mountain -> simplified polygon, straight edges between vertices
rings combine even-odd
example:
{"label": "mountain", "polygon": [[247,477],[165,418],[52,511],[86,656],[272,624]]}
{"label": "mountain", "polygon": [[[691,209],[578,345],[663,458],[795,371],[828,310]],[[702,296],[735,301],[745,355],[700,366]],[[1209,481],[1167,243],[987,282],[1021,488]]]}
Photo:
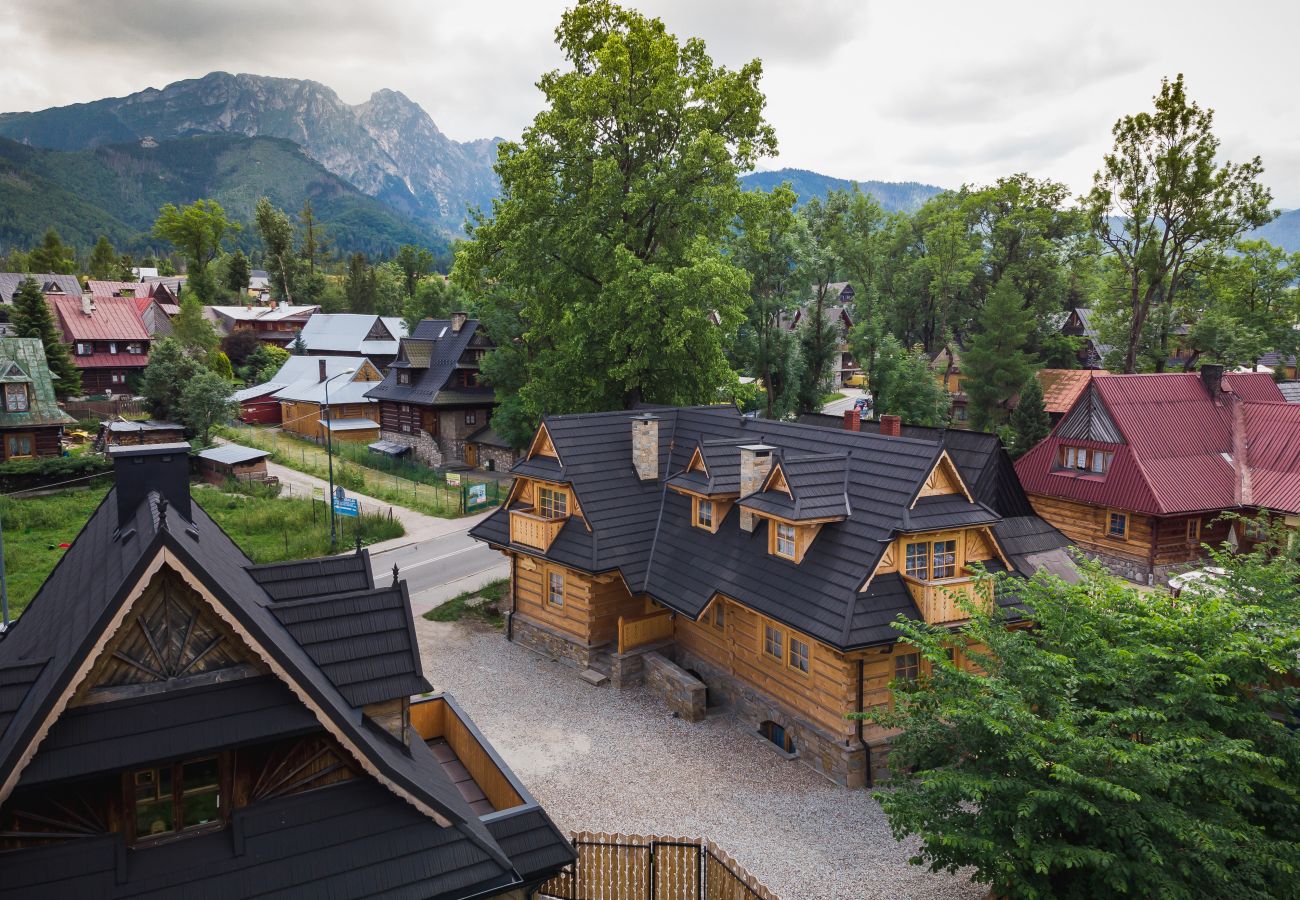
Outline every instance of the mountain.
{"label": "mountain", "polygon": [[[35,245],[47,228],[54,227],[64,239],[86,249],[103,233],[121,250],[136,253],[159,244],[148,235],[160,207],[166,203],[185,204],[204,197],[218,200],[232,218],[250,223],[257,198],[264,195],[293,215],[308,197],[330,243],[345,252],[360,251],[372,255],[391,255],[403,243],[422,244],[445,256],[449,243],[447,234],[435,225],[408,217],[362,192],[309,157],[297,144],[285,139],[209,133],[170,141],[138,141],[128,144],[102,144],[86,151],[41,150],[0,137],[0,247]],[[257,235],[247,230],[237,240],[248,249],[255,245]]]}
{"label": "mountain", "polygon": [[[760,190],[769,191],[784,182],[788,182],[799,197],[799,204],[814,196],[824,197],[830,190],[846,190],[852,187],[854,181],[829,176],[803,169],[784,168],[771,171],[753,172],[741,177],[741,186],[747,190]],[[913,212],[931,197],[943,192],[943,188],[915,182],[859,181],[858,186],[865,193],[871,194],[886,211]]]}
{"label": "mountain", "polygon": [[1272,222],[1251,232],[1248,237],[1254,239],[1266,240],[1292,253],[1300,252],[1300,209],[1292,209],[1284,212]]}
{"label": "mountain", "polygon": [[360,105],[345,104],[332,89],[313,81],[215,72],[200,78],[177,82],[160,89],[152,88],[124,97],[29,112],[0,114],[0,136],[38,147],[72,152],[151,139],[160,142],[212,133],[287,139],[303,147],[311,158],[358,190],[413,218],[435,223],[451,233],[460,233],[467,206],[488,206],[498,187],[492,168],[498,139],[460,143],[447,138],[420,106],[398,92],[381,89]]}

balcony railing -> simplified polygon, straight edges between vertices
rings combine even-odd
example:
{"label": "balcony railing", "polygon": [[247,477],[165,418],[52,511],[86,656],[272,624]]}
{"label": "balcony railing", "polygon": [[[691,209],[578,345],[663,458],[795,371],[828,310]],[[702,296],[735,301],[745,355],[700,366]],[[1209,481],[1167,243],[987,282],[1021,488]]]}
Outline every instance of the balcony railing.
{"label": "balcony railing", "polygon": [[548,549],[563,526],[568,517],[544,517],[529,509],[511,509],[510,514],[510,542],[527,545],[544,551]]}
{"label": "balcony railing", "polygon": [[903,578],[924,620],[930,624],[945,624],[963,621],[969,618],[968,612],[958,604],[962,601],[972,602],[979,608],[988,609],[990,605],[991,582],[980,582],[974,577],[966,576],[930,581],[920,580],[904,574]]}

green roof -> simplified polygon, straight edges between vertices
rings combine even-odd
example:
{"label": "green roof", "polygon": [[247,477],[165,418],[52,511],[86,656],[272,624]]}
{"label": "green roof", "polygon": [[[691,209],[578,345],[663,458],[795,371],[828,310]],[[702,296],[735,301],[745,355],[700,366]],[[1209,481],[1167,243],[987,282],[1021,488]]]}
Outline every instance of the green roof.
{"label": "green roof", "polygon": [[58,407],[43,345],[39,338],[0,337],[0,384],[25,383],[29,385],[29,410],[22,412],[8,412],[0,397],[0,428],[9,429],[27,426],[70,424],[76,421]]}

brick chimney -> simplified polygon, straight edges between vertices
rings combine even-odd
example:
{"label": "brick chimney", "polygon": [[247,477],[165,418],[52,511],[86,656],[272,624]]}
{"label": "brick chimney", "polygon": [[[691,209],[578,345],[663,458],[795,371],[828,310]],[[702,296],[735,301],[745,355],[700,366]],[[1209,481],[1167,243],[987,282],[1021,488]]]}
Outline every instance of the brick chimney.
{"label": "brick chimney", "polygon": [[1200,376],[1202,384],[1209,395],[1217,404],[1221,399],[1221,391],[1224,366],[1215,364],[1203,364],[1200,369]]}
{"label": "brick chimney", "polygon": [[114,465],[119,527],[128,523],[150,492],[154,491],[167,500],[170,508],[188,522],[192,520],[189,486],[189,444],[185,442],[145,445],[113,446],[108,451]]}
{"label": "brick chimney", "polygon": [[[758,491],[770,470],[773,462],[773,455],[777,448],[769,445],[759,444],[740,445],[740,477],[739,492],[741,498]],[[755,517],[752,512],[742,507],[740,511],[740,527],[747,532],[752,532],[755,527]]]}
{"label": "brick chimney", "polygon": [[879,434],[883,436],[888,436],[897,437],[901,436],[901,420],[899,416],[886,414],[879,417]]}
{"label": "brick chimney", "polygon": [[458,333],[463,328],[467,321],[468,315],[464,312],[459,311],[451,313],[451,329],[452,333]]}
{"label": "brick chimney", "polygon": [[323,358],[318,360],[318,368],[319,376],[318,383],[324,382],[327,377],[327,360]]}
{"label": "brick chimney", "polygon": [[861,423],[861,417],[857,409],[849,409],[844,411],[843,416],[843,426],[844,430],[857,432],[860,431]]}
{"label": "brick chimney", "polygon": [[659,472],[659,442],[658,435],[659,417],[646,413],[632,418],[632,460],[639,479],[643,481],[657,480]]}

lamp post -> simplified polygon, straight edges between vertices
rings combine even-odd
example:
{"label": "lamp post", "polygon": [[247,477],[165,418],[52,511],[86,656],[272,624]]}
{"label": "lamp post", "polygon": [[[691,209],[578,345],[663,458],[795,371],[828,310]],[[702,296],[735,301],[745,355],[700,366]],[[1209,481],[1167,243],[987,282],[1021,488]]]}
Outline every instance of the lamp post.
{"label": "lamp post", "polygon": [[334,484],[332,460],[332,410],[329,398],[329,383],[336,378],[352,374],[356,371],[354,367],[338,373],[325,380],[324,384],[327,440],[327,458],[329,481],[330,539],[331,552],[335,551],[337,542],[336,533]]}

